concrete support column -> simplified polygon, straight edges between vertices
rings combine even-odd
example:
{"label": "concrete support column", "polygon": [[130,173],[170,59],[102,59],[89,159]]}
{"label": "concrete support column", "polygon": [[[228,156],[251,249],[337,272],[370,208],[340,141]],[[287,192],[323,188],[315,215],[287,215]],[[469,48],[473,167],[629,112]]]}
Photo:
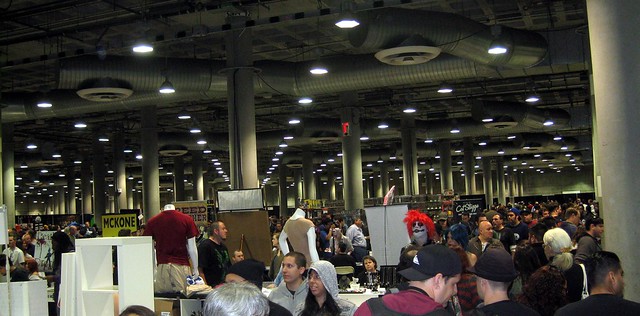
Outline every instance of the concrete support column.
{"label": "concrete support column", "polygon": [[595,121],[593,125],[594,167],[596,195],[600,204],[600,215],[604,220],[606,227],[614,228],[604,231],[603,248],[614,252],[620,257],[624,271],[625,289],[625,298],[636,302],[640,301],[640,254],[637,250],[637,241],[634,232],[637,228],[636,196],[640,182],[640,163],[637,159],[640,150],[636,144],[640,133],[638,122],[640,115],[637,110],[637,101],[640,96],[639,86],[640,82],[634,60],[640,53],[640,47],[634,44],[640,39],[640,33],[632,31],[637,23],[637,15],[640,10],[640,2],[617,0],[604,2],[591,0],[587,0],[587,8],[591,49],[591,63],[593,71],[593,83],[595,99]]}
{"label": "concrete support column", "polygon": [[3,123],[0,132],[1,151],[0,154],[2,157],[0,169],[2,172],[1,182],[2,190],[2,194],[0,203],[7,205],[7,223],[8,227],[14,227],[15,223],[16,208],[15,197],[15,192],[14,149],[13,139],[14,131],[14,127],[12,123]]}
{"label": "concrete support column", "polygon": [[439,142],[440,160],[440,171],[441,187],[443,192],[448,189],[453,189],[453,180],[452,169],[451,162],[452,164],[451,155],[451,144],[449,140],[442,140]]}
{"label": "concrete support column", "polygon": [[388,192],[390,188],[389,181],[389,177],[388,164],[387,162],[383,162],[380,166],[380,174],[381,184],[382,196],[383,196]]}
{"label": "concrete support column", "polygon": [[63,187],[64,186],[58,186],[54,194],[56,195],[58,208],[60,214],[68,214],[67,210],[65,207],[65,191]]}
{"label": "concrete support column", "polygon": [[105,213],[107,206],[106,184],[105,177],[106,177],[105,162],[104,145],[95,137],[93,145],[93,183],[94,205],[94,215],[96,219],[95,222],[101,230],[101,218]]}
{"label": "concrete support column", "polygon": [[157,122],[157,111],[156,106],[146,106],[141,109],[141,149],[143,158],[142,163],[142,207],[144,211],[144,216],[147,221],[160,212],[159,166],[158,147]]}
{"label": "concrete support column", "polygon": [[114,135],[112,144],[113,148],[114,182],[114,186],[115,208],[116,212],[122,209],[127,209],[127,196],[131,193],[127,189],[127,180],[124,150],[124,136],[122,132],[116,132]]}
{"label": "concrete support column", "polygon": [[197,150],[191,152],[192,156],[192,166],[193,180],[194,200],[204,200],[204,192],[202,160],[202,151]]}
{"label": "concrete support column", "polygon": [[130,179],[130,176],[127,176],[127,182],[126,184],[128,192],[127,193],[127,208],[130,209],[134,209],[134,197],[136,190],[134,184],[135,184],[133,178]]}
{"label": "concrete support column", "polygon": [[[288,198],[287,189],[288,185],[287,181],[288,167],[281,161],[278,171],[279,198],[279,217],[283,217],[288,215]],[[298,206],[293,206],[296,207]]]}
{"label": "concrete support column", "polygon": [[435,194],[434,193],[434,176],[432,172],[431,171],[427,171],[425,174],[426,186],[426,194],[431,195]]}
{"label": "concrete support column", "polygon": [[475,194],[476,190],[476,185],[474,167],[473,140],[469,137],[463,139],[464,168],[465,174],[465,190],[467,195]]}
{"label": "concrete support column", "polygon": [[508,168],[508,176],[507,181],[508,189],[508,193],[510,200],[513,204],[515,196],[515,173],[512,168]]}
{"label": "concrete support column", "polygon": [[136,209],[142,209],[142,195],[140,191],[139,193],[137,189],[136,188],[134,193],[134,191],[132,191],[133,199],[133,208]]}
{"label": "concrete support column", "polygon": [[518,195],[522,197],[523,195],[524,197],[524,174],[520,172],[517,172],[518,190]]}
{"label": "concrete support column", "polygon": [[327,173],[327,177],[328,193],[329,193],[328,198],[331,202],[332,201],[336,200],[336,179],[335,170],[334,166],[330,165],[327,165],[328,172]]}
{"label": "concrete support column", "polygon": [[[243,28],[225,32],[225,41],[227,65],[227,88],[229,133],[230,177],[232,189],[257,188],[259,187],[256,139],[254,94],[254,75],[253,62],[251,58],[252,52],[252,28]],[[238,19],[247,20],[243,17],[230,17],[228,22]]]}
{"label": "concrete support column", "polygon": [[383,197],[385,193],[383,193],[381,183],[381,179],[379,175],[375,175],[375,172],[374,175],[373,183],[374,191],[374,196],[377,197]]}
{"label": "concrete support column", "polygon": [[492,178],[491,157],[486,156],[482,158],[483,180],[483,186],[485,198],[486,202],[489,207],[493,204],[493,197]]}
{"label": "concrete support column", "polygon": [[[66,197],[68,214],[77,214],[76,200],[75,169],[73,165],[70,165],[67,169],[66,173],[67,189],[67,195]],[[70,161],[71,164],[74,163]]]}
{"label": "concrete support column", "polygon": [[504,205],[506,200],[505,195],[505,178],[504,174],[505,172],[503,159],[500,156],[496,161],[497,183],[498,199],[499,203]]}
{"label": "concrete support column", "polygon": [[[294,184],[296,204],[303,200],[303,189],[302,174],[302,170],[300,169],[295,169],[294,172]],[[294,206],[297,207],[297,205]]]}
{"label": "concrete support column", "polygon": [[401,138],[402,142],[403,162],[403,177],[404,191],[405,195],[419,195],[417,157],[417,151],[415,127],[415,118],[411,116],[402,118]]}
{"label": "concrete support column", "polygon": [[350,127],[350,134],[342,137],[343,167],[343,195],[345,203],[345,210],[350,211],[364,208],[363,194],[362,165],[360,137],[360,116],[358,110],[354,107],[357,103],[357,93],[353,92],[346,92],[341,94],[341,102],[344,108],[341,114],[341,118],[342,122],[348,122]]}
{"label": "concrete support column", "polygon": [[185,186],[184,181],[185,177],[184,162],[184,156],[173,156],[174,164],[173,172],[174,186],[174,201],[185,201]]}
{"label": "concrete support column", "polygon": [[81,167],[81,174],[82,196],[82,214],[92,214],[93,212],[92,204],[93,192],[93,186],[91,182],[91,167],[89,159],[85,158],[82,162]]}
{"label": "concrete support column", "polygon": [[302,156],[303,168],[303,177],[304,185],[303,183],[304,191],[304,199],[316,199],[316,194],[317,190],[316,187],[316,183],[314,173],[313,158],[314,154],[311,150],[311,147],[306,146],[303,150]]}

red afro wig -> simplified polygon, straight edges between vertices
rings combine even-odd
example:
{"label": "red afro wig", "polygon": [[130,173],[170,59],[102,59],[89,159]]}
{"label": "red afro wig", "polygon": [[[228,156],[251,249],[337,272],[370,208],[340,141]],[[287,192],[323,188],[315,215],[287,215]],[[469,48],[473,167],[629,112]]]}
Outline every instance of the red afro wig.
{"label": "red afro wig", "polygon": [[422,222],[426,227],[429,239],[433,239],[436,232],[434,223],[432,219],[428,215],[421,212],[417,210],[409,210],[406,215],[405,219],[402,221],[406,223],[407,230],[411,238],[413,234],[412,224],[416,221]]}

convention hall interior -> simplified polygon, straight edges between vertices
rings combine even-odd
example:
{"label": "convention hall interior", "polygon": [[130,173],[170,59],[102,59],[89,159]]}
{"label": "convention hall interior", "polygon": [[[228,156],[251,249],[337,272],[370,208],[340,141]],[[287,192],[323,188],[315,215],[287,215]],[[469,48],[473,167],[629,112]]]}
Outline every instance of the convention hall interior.
{"label": "convention hall interior", "polygon": [[[246,0],[164,0],[152,1],[48,0],[0,1],[0,103],[2,107],[2,198],[11,215],[116,213],[118,209],[142,208],[147,216],[156,214],[164,204],[176,200],[214,200],[218,190],[264,187],[265,206],[286,215],[292,213],[297,199],[323,200],[345,210],[363,207],[362,200],[379,199],[394,185],[398,196],[431,195],[450,188],[458,195],[481,195],[488,201],[589,193],[607,210],[606,193],[624,194],[629,190],[607,185],[617,181],[624,187],[636,182],[620,171],[618,181],[597,167],[600,158],[613,168],[639,167],[625,158],[615,164],[610,151],[598,152],[595,111],[599,94],[594,91],[594,39],[606,42],[611,36],[593,36],[591,16],[606,11],[586,0]],[[358,21],[360,25],[345,29],[334,24],[345,16]],[[152,46],[152,52],[133,52],[141,42]],[[628,127],[635,114],[612,125]],[[496,45],[506,49],[501,55],[487,52]],[[635,152],[629,137],[623,137],[629,154]],[[614,222],[625,226],[625,215],[615,215]],[[610,127],[599,136],[614,140]],[[612,141],[612,152],[624,147]],[[632,79],[619,75],[617,83]],[[636,36],[619,31],[616,36]]]}

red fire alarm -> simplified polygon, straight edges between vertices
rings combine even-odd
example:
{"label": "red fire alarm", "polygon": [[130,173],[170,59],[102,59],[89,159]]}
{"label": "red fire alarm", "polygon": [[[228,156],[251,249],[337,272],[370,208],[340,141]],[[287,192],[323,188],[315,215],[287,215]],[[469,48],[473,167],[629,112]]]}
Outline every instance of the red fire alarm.
{"label": "red fire alarm", "polygon": [[350,129],[349,122],[343,122],[342,124],[342,128],[343,136],[349,136],[350,132]]}

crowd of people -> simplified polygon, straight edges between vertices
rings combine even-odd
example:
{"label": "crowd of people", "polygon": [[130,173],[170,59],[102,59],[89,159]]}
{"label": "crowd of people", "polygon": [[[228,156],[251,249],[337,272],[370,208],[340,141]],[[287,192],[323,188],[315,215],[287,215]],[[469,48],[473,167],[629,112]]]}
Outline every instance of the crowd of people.
{"label": "crowd of people", "polygon": [[[399,283],[388,285],[386,294],[357,306],[338,294],[343,288],[336,268],[353,267],[353,274],[346,276],[366,287],[376,288],[381,284],[377,261],[371,254],[366,221],[357,216],[348,218],[327,215],[309,220],[300,208],[289,220],[270,217],[269,224],[272,235],[271,265],[267,269],[262,261],[246,258],[241,249],[228,250],[224,242],[234,230],[221,221],[212,222],[207,231],[208,238],[195,242],[200,233],[190,218],[168,204],[163,212],[148,221],[144,235],[152,236],[155,242],[158,267],[154,287],[156,293],[181,292],[196,280],[213,287],[204,304],[204,315],[525,315],[597,315],[608,313],[619,315],[640,315],[640,304],[622,299],[624,284],[622,263],[616,254],[602,249],[600,240],[604,232],[604,221],[599,217],[597,204],[591,200],[586,205],[578,201],[561,205],[555,202],[496,206],[477,214],[461,213],[456,218],[445,212],[435,215],[435,222],[425,212],[411,210],[405,219],[411,240],[410,244],[398,250],[400,261],[397,267]],[[18,280],[40,279],[36,264],[30,263],[28,243],[34,238],[32,232],[25,232],[18,240],[18,235],[13,236],[0,259],[0,270]],[[56,272],[48,278],[53,281],[59,280],[59,258],[61,253],[73,251],[73,235],[61,231],[54,234]],[[3,256],[8,256],[11,266],[6,269]],[[263,286],[268,287],[268,295],[259,295]],[[20,249],[20,240],[27,243]]]}

